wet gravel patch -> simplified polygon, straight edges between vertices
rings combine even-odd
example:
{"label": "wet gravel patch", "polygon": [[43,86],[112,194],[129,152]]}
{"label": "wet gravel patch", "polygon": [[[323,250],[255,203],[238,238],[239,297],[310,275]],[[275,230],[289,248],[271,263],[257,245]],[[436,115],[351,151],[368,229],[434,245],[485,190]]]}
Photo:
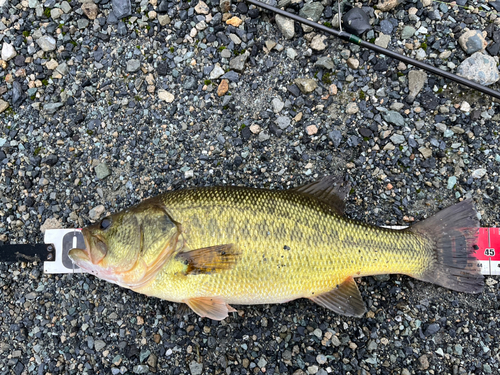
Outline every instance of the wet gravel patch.
{"label": "wet gravel patch", "polygon": [[[1,79],[0,88],[0,240],[7,243],[42,242],[41,225],[50,219],[65,228],[80,227],[161,192],[185,187],[230,184],[281,189],[299,185],[329,174],[344,173],[353,186],[347,202],[347,216],[379,225],[403,225],[422,219],[466,197],[475,199],[483,227],[500,225],[498,172],[500,166],[498,102],[380,55],[321,35],[295,24],[290,31],[279,18],[242,3],[151,1],[133,2],[128,9],[125,2],[101,0],[95,3],[12,1],[0,6]],[[498,373],[499,362],[498,280],[490,278],[482,295],[464,295],[400,276],[360,279],[360,289],[369,312],[361,319],[342,318],[303,299],[282,305],[244,306],[222,323],[179,313],[177,305],[133,293],[86,275],[43,275],[42,264],[0,264],[0,374],[186,373],[353,374],[441,374]],[[474,51],[467,49],[487,41],[486,53],[497,59],[500,34],[494,6],[477,3],[455,5],[426,1],[409,2],[384,11],[362,3],[374,26],[363,38],[454,72]],[[288,11],[303,14],[327,25],[334,23],[337,5],[329,1],[311,4],[280,2]],[[463,49],[459,40],[466,28],[482,32]],[[117,18],[112,7],[126,16]]]}

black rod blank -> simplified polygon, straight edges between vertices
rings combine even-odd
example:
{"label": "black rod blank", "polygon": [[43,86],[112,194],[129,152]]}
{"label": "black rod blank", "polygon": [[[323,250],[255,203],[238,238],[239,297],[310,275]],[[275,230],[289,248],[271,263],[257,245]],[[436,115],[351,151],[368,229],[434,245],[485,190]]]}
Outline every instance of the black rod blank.
{"label": "black rod blank", "polygon": [[257,0],[245,0],[254,5],[307,25],[331,35],[333,35],[346,41],[357,44],[368,49],[422,69],[442,77],[453,81],[498,99],[500,99],[500,92],[494,90],[475,82],[417,60],[365,41],[355,35],[342,31],[338,31],[291,13],[285,11]]}

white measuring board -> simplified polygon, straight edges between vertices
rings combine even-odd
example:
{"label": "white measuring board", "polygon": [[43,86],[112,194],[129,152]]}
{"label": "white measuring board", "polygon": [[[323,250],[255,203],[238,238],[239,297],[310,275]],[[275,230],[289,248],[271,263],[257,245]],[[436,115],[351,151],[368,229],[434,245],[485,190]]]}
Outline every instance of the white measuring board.
{"label": "white measuring board", "polygon": [[[83,272],[80,268],[72,263],[68,256],[68,252],[73,248],[85,249],[85,243],[80,229],[52,229],[45,232],[44,242],[47,244],[53,244],[55,248],[55,261],[44,261],[44,273],[79,273]],[[477,249],[475,255],[478,260],[478,265],[481,269],[482,275],[495,276],[500,275],[500,235],[499,228],[479,228],[478,235]],[[404,229],[407,227],[399,226],[387,227],[393,229]]]}

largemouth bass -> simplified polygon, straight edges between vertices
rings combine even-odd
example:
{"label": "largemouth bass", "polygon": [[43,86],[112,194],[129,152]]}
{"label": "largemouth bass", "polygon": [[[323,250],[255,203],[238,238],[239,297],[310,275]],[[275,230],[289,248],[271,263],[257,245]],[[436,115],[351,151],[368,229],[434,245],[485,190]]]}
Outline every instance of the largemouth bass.
{"label": "largemouth bass", "polygon": [[403,274],[461,292],[477,293],[482,291],[483,280],[473,254],[476,243],[478,220],[472,201],[465,200],[405,230],[384,229],[344,217],[344,198],[349,188],[333,177],[327,177],[315,183],[289,190],[269,190],[227,186],[195,188],[170,192],[148,199],[133,207],[102,219],[99,223],[82,229],[87,249],[71,249],[68,256],[82,269],[100,278],[144,294],[175,302],[183,302],[202,317],[221,320],[234,310],[230,305],[282,303],[299,298],[306,298],[339,314],[360,317],[366,310],[354,278],[382,274]]}

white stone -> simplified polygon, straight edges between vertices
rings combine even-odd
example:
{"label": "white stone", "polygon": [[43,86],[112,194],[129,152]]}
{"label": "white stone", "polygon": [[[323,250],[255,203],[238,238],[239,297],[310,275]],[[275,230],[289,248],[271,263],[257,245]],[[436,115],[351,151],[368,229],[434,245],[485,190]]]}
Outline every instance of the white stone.
{"label": "white stone", "polygon": [[352,102],[348,104],[347,103],[346,112],[348,114],[356,114],[359,110],[359,108],[357,104],[358,103]]}
{"label": "white stone", "polygon": [[217,79],[223,75],[224,75],[225,72],[224,71],[220,66],[219,64],[216,64],[214,68],[210,74],[210,79]]}
{"label": "white stone", "polygon": [[3,45],[1,53],[2,60],[7,61],[8,61],[14,58],[17,54],[16,50],[14,48],[11,44],[7,43],[3,43]]}
{"label": "white stone", "polygon": [[172,103],[174,100],[174,95],[167,91],[163,89],[159,89],[161,90],[158,90],[158,98],[168,103]]}

